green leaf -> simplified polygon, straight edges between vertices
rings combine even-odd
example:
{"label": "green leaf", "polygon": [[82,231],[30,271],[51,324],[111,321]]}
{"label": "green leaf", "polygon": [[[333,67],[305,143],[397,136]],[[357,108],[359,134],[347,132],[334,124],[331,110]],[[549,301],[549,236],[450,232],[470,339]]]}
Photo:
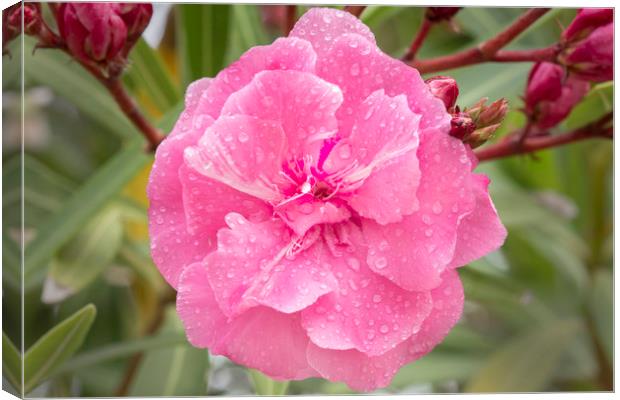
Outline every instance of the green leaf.
{"label": "green leaf", "polygon": [[586,96],[572,111],[564,123],[567,128],[572,129],[585,125],[598,119],[607,113],[613,111],[613,106],[614,86],[613,81],[599,84],[593,87]]}
{"label": "green leaf", "polygon": [[[112,198],[152,159],[152,155],[145,153],[142,138],[136,137],[123,149],[107,162],[89,178],[85,184],[75,191],[59,211],[54,214],[39,230],[36,237],[28,245],[25,252],[24,268],[25,276],[25,285],[27,289],[32,287],[38,283],[38,279],[44,276],[41,272],[52,257],[70,238],[74,236],[88,219],[94,216],[103,205]],[[183,105],[179,104],[167,113],[158,124],[159,128],[165,131],[170,129],[182,109]]]}
{"label": "green leaf", "polygon": [[22,368],[22,359],[19,351],[15,346],[7,335],[3,331],[2,336],[2,367],[3,375],[17,391],[21,393],[21,386],[22,378],[21,380]]}
{"label": "green leaf", "polygon": [[165,65],[159,53],[148,45],[144,39],[140,39],[135,46],[130,54],[130,67],[126,73],[129,78],[139,83],[139,87],[144,89],[149,98],[160,111],[165,112],[179,102],[181,96],[169,73],[166,69]]}
{"label": "green leaf", "polygon": [[90,303],[71,316],[54,327],[29,348],[24,357],[24,392],[28,393],[46,379],[80,348],[96,316],[96,308]]}
{"label": "green leaf", "polygon": [[115,343],[100,347],[96,349],[81,353],[69,360],[53,374],[54,376],[67,373],[73,373],[100,364],[117,359],[125,358],[139,352],[154,350],[175,346],[187,343],[187,340],[184,334],[169,334],[150,337]]}
{"label": "green leaf", "polygon": [[52,262],[44,288],[42,296],[43,301],[47,303],[55,303],[63,300],[88,286],[110,263],[114,258],[120,247],[123,235],[123,228],[119,211],[114,207],[106,207],[80,230],[76,236],[62,249]]}
{"label": "green leaf", "polygon": [[261,19],[259,7],[255,5],[251,5],[233,4],[233,13],[235,30],[234,31],[238,33],[240,45],[244,51],[255,45],[267,43],[269,39],[266,33]]}
{"label": "green leaf", "polygon": [[593,286],[590,295],[589,304],[590,312],[593,317],[595,331],[610,364],[613,364],[613,304],[613,276],[610,270],[600,269],[595,274],[593,281]]}
{"label": "green leaf", "polygon": [[215,76],[222,67],[228,43],[230,14],[231,6],[225,5],[181,4],[174,8],[177,13],[177,35],[180,52],[181,68],[184,87],[199,78]]}
{"label": "green leaf", "polygon": [[253,369],[248,369],[249,373],[255,388],[255,393],[259,395],[274,396],[285,395],[287,391],[289,383],[288,381],[275,381],[258,371]]}
{"label": "green leaf", "polygon": [[480,370],[469,382],[465,388],[466,392],[533,392],[546,390],[562,356],[582,327],[577,320],[556,320],[542,326],[538,326],[510,341],[491,356]]}
{"label": "green leaf", "polygon": [[[150,351],[145,357],[141,364],[130,390],[130,395],[143,397],[148,396],[203,396],[207,394],[207,374],[209,366],[208,352],[203,349],[195,348],[185,341],[183,344],[172,347]],[[174,307],[169,307],[166,311],[166,321],[159,336],[174,333],[182,334],[183,327]]]}
{"label": "green leaf", "polygon": [[62,51],[46,49],[39,49],[33,52],[35,40],[29,37],[25,37],[24,62],[24,79],[30,82],[43,85],[50,88],[58,95],[68,100],[87,116],[107,128],[113,133],[122,138],[127,138],[137,134],[136,130],[131,123],[122,113],[105,88],[83,68]]}

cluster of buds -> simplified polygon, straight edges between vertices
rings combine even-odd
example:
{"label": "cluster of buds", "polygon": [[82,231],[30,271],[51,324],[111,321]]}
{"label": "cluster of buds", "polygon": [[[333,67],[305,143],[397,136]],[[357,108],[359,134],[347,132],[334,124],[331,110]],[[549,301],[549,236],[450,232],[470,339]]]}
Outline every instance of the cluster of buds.
{"label": "cluster of buds", "polygon": [[43,18],[40,3],[23,3],[8,8],[3,13],[3,51],[8,42],[18,36],[21,32],[23,11],[24,33],[38,38],[37,47],[56,47],[66,49],[74,58],[98,71],[104,76],[118,76],[125,66],[128,53],[135,44],[150,21],[153,9],[151,4],[141,3],[60,3],[53,11],[59,31],[57,35],[50,29]]}
{"label": "cluster of buds", "polygon": [[453,78],[445,76],[438,76],[428,79],[426,82],[432,94],[443,102],[447,111],[452,115],[450,135],[455,137],[470,145],[471,148],[475,148],[481,145],[491,138],[494,133],[500,126],[508,110],[508,103],[504,98],[487,105],[488,98],[483,98],[474,105],[466,108],[461,111],[456,102],[459,92],[458,86],[456,82]]}
{"label": "cluster of buds", "polygon": [[571,23],[562,34],[561,44],[563,49],[559,56],[558,60],[569,69],[572,74],[580,79],[599,82],[613,79],[613,9],[581,9]]}
{"label": "cluster of buds", "polygon": [[538,62],[532,69],[529,75],[525,98],[525,112],[532,124],[541,129],[548,129],[555,126],[565,119],[577,103],[587,94],[590,84],[574,75],[568,73],[563,66],[548,62]]}
{"label": "cluster of buds", "polygon": [[100,69],[104,74],[114,76],[122,71],[128,54],[148,24],[152,15],[152,5],[140,3],[61,3],[56,15],[60,35],[64,40],[70,53],[82,63],[95,66]]}

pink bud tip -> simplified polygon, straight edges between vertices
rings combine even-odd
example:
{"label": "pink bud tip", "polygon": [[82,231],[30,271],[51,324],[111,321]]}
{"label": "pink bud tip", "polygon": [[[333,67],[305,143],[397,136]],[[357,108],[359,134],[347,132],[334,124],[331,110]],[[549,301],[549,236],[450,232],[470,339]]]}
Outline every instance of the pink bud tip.
{"label": "pink bud tip", "polygon": [[428,7],[426,13],[426,18],[430,21],[434,22],[438,22],[444,20],[450,20],[454,15],[460,11],[461,7]]}
{"label": "pink bud tip", "polygon": [[444,104],[447,110],[451,109],[455,106],[459,91],[457,83],[453,78],[446,76],[436,76],[425,81],[433,95],[441,100]]}
{"label": "pink bud tip", "polygon": [[577,15],[571,23],[565,30],[562,35],[563,39],[566,41],[573,41],[571,40],[582,38],[586,36],[595,29],[601,26],[606,25],[611,22],[613,22],[613,9],[609,8],[585,8],[578,11]]}

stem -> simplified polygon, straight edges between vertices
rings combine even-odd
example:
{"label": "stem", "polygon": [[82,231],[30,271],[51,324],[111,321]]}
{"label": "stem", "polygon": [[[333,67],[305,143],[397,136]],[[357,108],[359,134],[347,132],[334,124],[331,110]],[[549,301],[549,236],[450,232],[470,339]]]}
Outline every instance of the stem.
{"label": "stem", "polygon": [[555,60],[560,49],[558,45],[554,45],[549,47],[539,49],[515,51],[508,50],[498,51],[493,57],[491,61],[498,62],[532,62],[547,61],[552,62]]}
{"label": "stem", "polygon": [[410,62],[414,60],[416,55],[418,51],[421,47],[429,32],[432,25],[432,22],[425,17],[407,53],[402,59],[406,62]]}
{"label": "stem", "polygon": [[113,78],[111,79],[100,79],[117,103],[122,111],[140,131],[149,143],[149,150],[153,152],[164,138],[160,133],[144,116],[139,110],[135,102],[127,92],[121,82],[119,78]]}
{"label": "stem", "polygon": [[492,60],[498,51],[513,40],[547,12],[550,8],[537,8],[528,10],[523,14],[507,28],[492,38],[480,44],[478,47],[470,49],[451,55],[439,57],[432,59],[419,61],[410,63],[414,68],[418,69],[420,73],[426,73],[433,72],[465,66]]}
{"label": "stem", "polygon": [[286,36],[290,35],[289,34],[292,30],[296,22],[297,16],[297,7],[294,5],[290,5],[286,6],[286,17],[284,23],[283,30],[283,34]]}
{"label": "stem", "polygon": [[359,18],[362,13],[366,8],[368,6],[345,6],[344,9],[344,11],[348,12],[353,15]]}
{"label": "stem", "polygon": [[556,135],[541,135],[533,137],[527,137],[519,143],[522,134],[521,130],[509,135],[503,140],[475,151],[475,153],[479,161],[486,161],[521,154],[526,154],[586,139],[601,138],[607,138],[611,139],[613,136],[613,127],[603,127],[611,118],[611,114],[608,114],[599,120],[576,130],[568,133]]}

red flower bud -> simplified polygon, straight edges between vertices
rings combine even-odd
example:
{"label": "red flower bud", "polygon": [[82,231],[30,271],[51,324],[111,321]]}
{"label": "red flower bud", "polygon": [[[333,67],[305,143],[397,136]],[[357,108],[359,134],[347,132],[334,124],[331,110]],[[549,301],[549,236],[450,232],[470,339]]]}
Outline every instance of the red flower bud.
{"label": "red flower bud", "polygon": [[565,73],[564,68],[556,64],[548,62],[538,62],[532,69],[529,75],[525,97],[525,106],[528,111],[534,110],[537,104],[543,101],[552,101],[560,97],[562,90],[562,83]]}
{"label": "red flower bud", "polygon": [[444,20],[450,20],[462,7],[428,7],[426,11],[426,17],[429,21],[434,22],[438,22]]}
{"label": "red flower bud", "polygon": [[467,113],[459,112],[452,116],[451,125],[450,135],[462,140],[475,131],[476,127],[475,123]]}
{"label": "red flower bud", "polygon": [[576,16],[569,26],[564,31],[562,34],[563,41],[571,41],[582,38],[586,36],[595,29],[601,26],[606,25],[611,22],[613,22],[613,9],[609,8],[591,9],[593,8],[585,8],[579,10]]}
{"label": "red flower bud", "polygon": [[57,14],[57,20],[60,33],[71,53],[83,63],[95,63],[107,69],[120,70],[129,51],[144,30],[152,14],[152,5],[134,3],[130,4],[122,3],[60,3]]}
{"label": "red flower bud", "polygon": [[588,82],[570,76],[563,85],[561,95],[556,100],[550,101],[544,101],[539,104],[535,119],[535,125],[542,129],[548,129],[553,127],[560,123],[569,115],[572,110],[588,92],[590,86]]}
{"label": "red flower bud", "polygon": [[449,111],[455,106],[459,91],[457,83],[453,78],[445,76],[437,76],[428,79],[425,81],[433,95],[443,101],[446,108]]}
{"label": "red flower bud", "polygon": [[570,71],[582,79],[598,82],[613,80],[613,22],[594,30],[585,38],[570,45],[560,56],[560,61],[568,67]]}
{"label": "red flower bud", "polygon": [[[20,34],[22,27],[22,4],[16,4],[3,11],[3,50],[6,45]],[[30,35],[36,35],[40,31],[42,24],[41,11],[41,7],[39,3],[23,3],[23,11],[24,23],[23,25],[24,33]]]}

